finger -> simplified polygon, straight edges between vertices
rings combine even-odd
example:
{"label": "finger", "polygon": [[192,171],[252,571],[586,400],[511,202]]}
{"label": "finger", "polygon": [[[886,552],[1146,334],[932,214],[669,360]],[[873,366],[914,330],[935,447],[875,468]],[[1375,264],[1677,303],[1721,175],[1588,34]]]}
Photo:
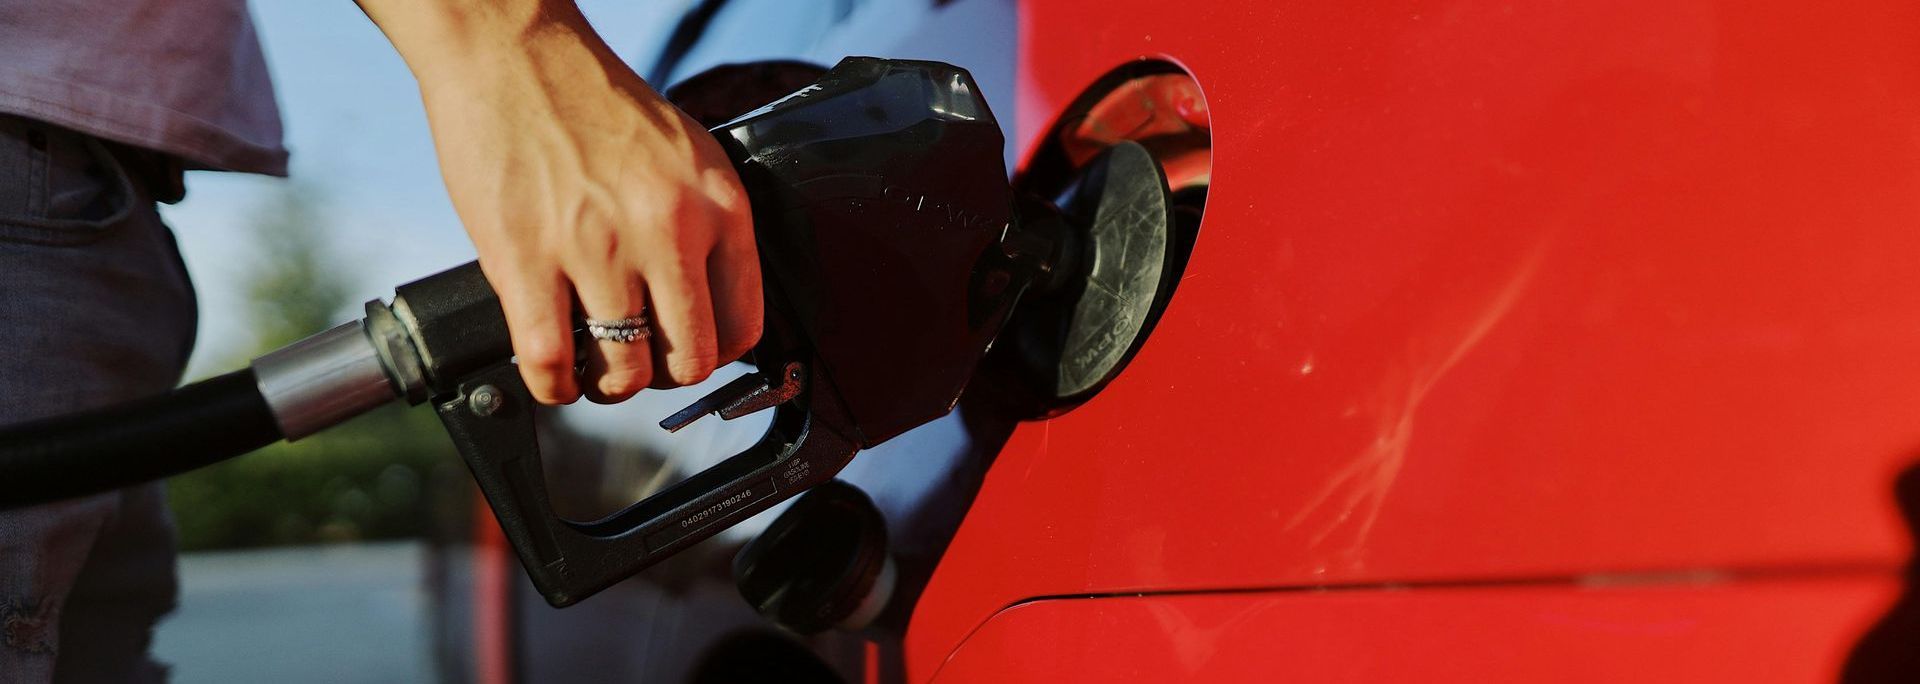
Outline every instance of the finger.
{"label": "finger", "polygon": [[[598,340],[588,350],[586,371],[583,376],[583,392],[588,399],[597,403],[614,403],[625,400],[649,384],[654,374],[650,340],[645,334],[629,342]],[[573,284],[587,318],[608,321],[645,316],[647,297],[644,284],[636,272],[616,266],[580,273]]]}
{"label": "finger", "polygon": [[548,272],[487,272],[488,279],[498,293],[514,347],[518,369],[529,391],[537,401],[547,404],[564,404],[573,402],[580,394],[573,372],[574,354],[570,319],[571,299],[565,278],[556,270]]}
{"label": "finger", "polygon": [[685,386],[703,381],[718,365],[718,349],[715,334],[711,294],[707,281],[707,254],[688,254],[664,260],[646,272],[654,309],[653,361],[655,365],[654,387]]}
{"label": "finger", "polygon": [[756,246],[749,231],[746,239],[731,241],[742,244],[727,244],[716,250],[708,261],[708,276],[711,286],[719,361],[724,363],[739,359],[757,343],[763,333],[764,320],[762,280]]}

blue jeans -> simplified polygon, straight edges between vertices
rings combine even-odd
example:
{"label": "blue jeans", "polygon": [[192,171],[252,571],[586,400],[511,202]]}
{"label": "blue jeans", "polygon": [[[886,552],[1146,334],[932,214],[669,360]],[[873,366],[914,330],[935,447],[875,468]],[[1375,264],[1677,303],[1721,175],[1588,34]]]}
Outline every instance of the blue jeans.
{"label": "blue jeans", "polygon": [[[151,178],[132,172],[111,146],[83,135],[15,117],[0,116],[0,425],[77,411],[168,390],[178,382],[191,348],[197,314],[193,291],[171,234],[155,210]],[[153,627],[176,603],[175,536],[160,484],[154,483],[111,493],[0,514],[0,682],[165,680],[166,670],[147,656]]]}

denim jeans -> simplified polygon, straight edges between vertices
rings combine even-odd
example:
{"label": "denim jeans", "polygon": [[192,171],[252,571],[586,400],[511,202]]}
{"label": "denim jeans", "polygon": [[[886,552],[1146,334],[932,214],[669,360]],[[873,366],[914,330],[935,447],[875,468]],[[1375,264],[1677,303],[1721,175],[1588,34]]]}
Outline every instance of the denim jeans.
{"label": "denim jeans", "polygon": [[[0,425],[81,410],[165,391],[177,383],[192,345],[197,313],[193,292],[171,233],[156,212],[151,179],[131,172],[111,145],[73,132],[19,118],[0,116]],[[164,680],[166,670],[147,656],[153,627],[176,603],[175,536],[160,484],[154,484],[0,514],[0,682]]]}

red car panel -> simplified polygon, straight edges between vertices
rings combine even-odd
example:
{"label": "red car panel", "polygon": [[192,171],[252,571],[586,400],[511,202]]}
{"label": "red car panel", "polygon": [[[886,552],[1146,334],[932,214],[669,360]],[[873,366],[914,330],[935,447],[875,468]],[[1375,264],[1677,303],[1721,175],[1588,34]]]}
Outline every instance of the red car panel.
{"label": "red car panel", "polygon": [[[1050,644],[1126,657],[1126,645],[1163,637],[1151,619],[1161,605],[1215,619],[1253,609],[1271,638],[1194,631],[1187,639],[1268,662],[1293,644],[1358,639],[1377,628],[1377,644],[1462,644],[1466,627],[1539,640],[1539,662],[1512,661],[1512,672],[1576,672],[1617,644],[1626,659],[1688,648],[1763,651],[1791,629],[1810,645],[1764,661],[1815,673],[1894,579],[1910,548],[1890,495],[1895,475],[1920,454],[1920,47],[1920,5],[1899,2],[1787,3],[1162,2],[1023,2],[1018,130],[1027,149],[1079,90],[1129,59],[1163,56],[1188,68],[1205,91],[1214,141],[1212,183],[1199,239],[1170,308],[1131,366],[1104,393],[1069,415],[1021,427],[999,457],[919,605],[905,643],[909,679],[927,681],[951,655],[1032,665],[1016,656]],[[1021,605],[1036,597],[1471,581],[1524,581],[1566,587],[1587,577],[1649,572],[1784,573],[1837,568],[1847,581],[1597,595],[1558,589],[1257,598],[1252,594]],[[1701,621],[1693,635],[1580,639],[1581,629],[1542,629],[1529,600],[1655,620],[1666,614]],[[1743,623],[1776,603],[1789,616],[1773,627]],[[1104,619],[1114,630],[1051,626]]]}

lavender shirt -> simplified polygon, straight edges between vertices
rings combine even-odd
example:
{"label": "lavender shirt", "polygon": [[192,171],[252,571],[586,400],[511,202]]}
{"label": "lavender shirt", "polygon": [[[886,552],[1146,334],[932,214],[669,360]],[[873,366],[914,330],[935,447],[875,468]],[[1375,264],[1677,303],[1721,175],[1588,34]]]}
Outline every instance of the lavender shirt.
{"label": "lavender shirt", "polygon": [[270,77],[244,0],[0,0],[0,112],[43,121],[103,138],[176,155],[193,167],[285,175],[288,159]]}

